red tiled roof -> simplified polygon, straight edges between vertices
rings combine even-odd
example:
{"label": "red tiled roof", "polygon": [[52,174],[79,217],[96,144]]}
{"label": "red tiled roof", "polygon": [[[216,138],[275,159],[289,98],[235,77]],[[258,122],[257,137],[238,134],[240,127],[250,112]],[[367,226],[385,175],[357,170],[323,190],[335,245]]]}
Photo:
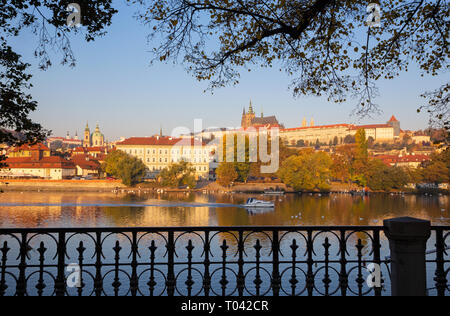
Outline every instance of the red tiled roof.
{"label": "red tiled roof", "polygon": [[38,143],[33,145],[25,144],[20,146],[13,149],[13,152],[26,151],[35,151],[39,150],[44,151],[50,151],[50,149],[48,147],[41,143]]}
{"label": "red tiled roof", "polygon": [[371,124],[369,125],[365,125],[353,126],[352,129],[368,129],[385,128],[392,128],[392,126],[388,124]]}
{"label": "red tiled roof", "polygon": [[425,155],[408,155],[404,156],[386,155],[377,155],[379,156],[374,156],[374,158],[382,160],[384,163],[391,164],[401,163],[418,162],[423,162],[432,160],[429,156]]}
{"label": "red tiled roof", "polygon": [[[143,146],[145,145],[150,146],[154,145],[155,146],[189,146],[198,145],[202,145],[200,141],[193,138],[182,138],[160,137],[134,137],[125,140],[116,144],[116,146],[140,145]],[[206,145],[204,142],[203,145]]]}
{"label": "red tiled roof", "polygon": [[103,152],[108,148],[106,147],[77,147],[73,152],[81,153],[90,152]]}
{"label": "red tiled roof", "polygon": [[59,140],[59,141],[68,142],[80,142],[81,144],[82,140],[78,139],[70,139],[63,137],[49,137],[48,139],[47,137],[47,142],[51,142]]}
{"label": "red tiled roof", "polygon": [[89,160],[86,160],[85,156],[80,158],[76,158],[71,160],[74,164],[74,165],[78,166],[83,169],[94,170],[98,170],[100,167],[100,163],[96,160],[89,158]]}
{"label": "red tiled roof", "polygon": [[58,156],[51,156],[49,157],[44,157],[38,160],[31,157],[14,157],[8,158],[4,161],[7,165],[7,168],[55,168],[72,169],[75,167],[72,162],[64,159]]}
{"label": "red tiled roof", "polygon": [[398,121],[394,115],[393,115],[389,121],[390,122],[398,122]]}
{"label": "red tiled roof", "polygon": [[108,149],[106,148],[108,147],[88,147],[86,148],[88,152],[98,151],[103,152]]}

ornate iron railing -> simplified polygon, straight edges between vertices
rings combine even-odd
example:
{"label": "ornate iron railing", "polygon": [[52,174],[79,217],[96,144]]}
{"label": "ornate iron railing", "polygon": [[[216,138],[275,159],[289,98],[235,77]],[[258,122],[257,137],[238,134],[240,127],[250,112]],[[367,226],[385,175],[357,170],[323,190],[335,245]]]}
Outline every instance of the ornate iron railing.
{"label": "ornate iron railing", "polygon": [[[0,296],[53,296],[75,295],[84,296],[120,295],[171,296],[240,296],[355,295],[360,296],[389,294],[390,279],[388,265],[389,247],[382,227],[361,226],[335,227],[215,227],[169,228],[19,229],[0,229]],[[438,295],[446,295],[448,291],[447,279],[449,259],[445,251],[449,228],[433,228],[436,235],[436,258],[429,258],[428,265],[435,266],[435,286]],[[373,270],[368,269],[372,263],[381,269],[380,280],[371,287],[367,284]],[[69,287],[67,280],[72,277],[79,280],[76,287]]]}
{"label": "ornate iron railing", "polygon": [[435,242],[434,243],[435,249],[427,251],[427,264],[430,268],[430,274],[433,275],[432,270],[435,270],[433,279],[434,283],[434,287],[429,288],[428,291],[435,291],[436,296],[447,296],[450,292],[450,286],[447,282],[447,277],[449,273],[450,269],[449,248],[450,244],[447,244],[447,240],[450,236],[450,227],[441,227],[437,226],[432,228],[432,236],[431,243]]}

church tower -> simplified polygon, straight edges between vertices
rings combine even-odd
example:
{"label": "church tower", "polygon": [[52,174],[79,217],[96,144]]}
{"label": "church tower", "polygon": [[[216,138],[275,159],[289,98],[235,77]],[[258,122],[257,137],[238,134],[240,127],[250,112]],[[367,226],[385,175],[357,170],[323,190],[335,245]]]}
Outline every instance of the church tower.
{"label": "church tower", "polygon": [[394,115],[393,115],[389,121],[388,120],[387,124],[393,127],[394,131],[394,135],[395,137],[399,137],[401,130],[400,123]]}
{"label": "church tower", "polygon": [[245,128],[251,127],[253,125],[253,121],[255,117],[255,113],[253,109],[253,106],[251,100],[250,101],[249,110],[247,114],[245,111],[245,107],[244,109],[241,124],[242,127]]}
{"label": "church tower", "polygon": [[307,127],[308,126],[307,119],[305,118],[303,118],[302,125],[302,127]]}
{"label": "church tower", "polygon": [[83,147],[91,147],[91,135],[89,127],[87,122],[86,127],[84,133]]}

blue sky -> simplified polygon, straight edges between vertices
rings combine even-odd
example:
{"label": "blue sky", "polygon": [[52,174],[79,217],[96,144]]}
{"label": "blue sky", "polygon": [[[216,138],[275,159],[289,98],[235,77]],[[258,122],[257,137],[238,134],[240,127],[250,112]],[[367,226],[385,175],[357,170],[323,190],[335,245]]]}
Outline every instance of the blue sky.
{"label": "blue sky", "polygon": [[216,89],[213,94],[204,91],[207,86],[207,82],[199,82],[184,70],[183,65],[157,63],[150,66],[151,55],[146,40],[149,30],[133,19],[134,8],[121,5],[106,36],[90,43],[83,41],[82,36],[72,37],[72,45],[77,61],[75,69],[59,65],[60,56],[56,51],[52,55],[53,66],[47,71],[37,70],[38,60],[32,56],[39,39],[26,31],[13,41],[14,47],[22,56],[24,60],[32,64],[33,84],[32,94],[39,104],[38,110],[31,116],[58,136],[64,136],[68,130],[72,136],[77,131],[81,136],[87,120],[93,130],[97,121],[108,140],[114,140],[120,137],[147,136],[158,133],[161,125],[167,135],[176,126],[185,126],[193,130],[194,119],[201,118],[204,122],[204,127],[215,126],[226,127],[239,126],[243,107],[252,100],[258,114],[263,107],[265,115],[275,115],[287,127],[300,126],[304,117],[315,120],[316,124],[353,123],[385,123],[394,113],[401,122],[404,129],[422,129],[427,127],[427,114],[417,114],[416,109],[422,100],[419,96],[423,91],[435,89],[444,82],[443,78],[421,78],[415,69],[394,80],[379,82],[380,96],[376,101],[384,112],[369,119],[361,120],[351,115],[357,101],[351,100],[344,104],[329,103],[325,98],[306,97],[294,98],[288,87],[292,79],[284,73],[274,69],[255,69],[250,73],[242,73],[239,86]]}

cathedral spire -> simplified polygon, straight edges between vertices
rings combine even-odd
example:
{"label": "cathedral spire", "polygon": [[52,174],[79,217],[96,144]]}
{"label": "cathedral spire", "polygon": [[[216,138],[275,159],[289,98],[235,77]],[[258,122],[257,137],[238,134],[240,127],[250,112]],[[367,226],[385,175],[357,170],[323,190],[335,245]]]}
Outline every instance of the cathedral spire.
{"label": "cathedral spire", "polygon": [[254,114],[252,102],[250,99],[249,113],[250,114]]}
{"label": "cathedral spire", "polygon": [[89,129],[88,121],[87,121],[85,129],[85,131],[88,131]]}

